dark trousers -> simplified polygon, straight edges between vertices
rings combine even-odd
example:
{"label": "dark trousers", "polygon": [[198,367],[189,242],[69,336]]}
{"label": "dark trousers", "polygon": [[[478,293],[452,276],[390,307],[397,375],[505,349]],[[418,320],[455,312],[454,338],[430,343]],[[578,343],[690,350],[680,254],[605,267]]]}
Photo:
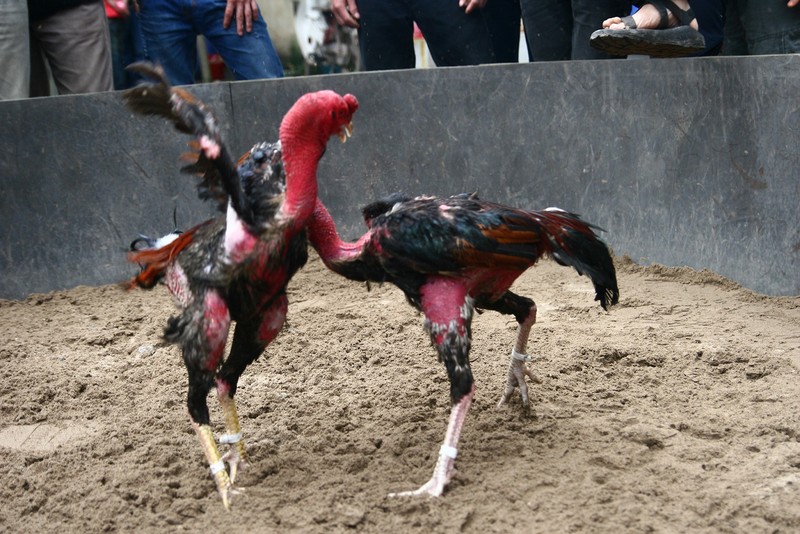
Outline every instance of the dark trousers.
{"label": "dark trousers", "polygon": [[722,47],[724,33],[725,13],[725,5],[728,0],[690,0],[690,6],[695,13],[700,31],[703,35],[706,42],[706,49],[698,55],[709,56],[718,55]]}
{"label": "dark trousers", "polygon": [[111,44],[114,86],[115,90],[120,90],[135,86],[143,78],[139,74],[126,71],[126,67],[135,62],[147,59],[142,35],[137,13],[133,12],[126,18],[109,18],[108,22]]}
{"label": "dark trousers", "polygon": [[603,59],[612,57],[590,46],[589,40],[592,32],[602,28],[602,22],[609,17],[630,15],[631,7],[631,0],[521,0],[521,8],[526,37],[531,61],[552,61],[576,59]]}
{"label": "dark trousers", "polygon": [[415,68],[415,58],[413,36],[413,23],[416,22],[423,34],[436,66],[476,65],[495,62],[492,39],[480,9],[468,15],[458,5],[457,0],[358,0],[358,7],[360,15],[359,42],[363,63],[366,70],[377,70]]}
{"label": "dark trousers", "polygon": [[519,58],[519,46],[521,22],[520,0],[489,0],[483,9],[483,13],[490,31],[497,63],[517,63]]}
{"label": "dark trousers", "polygon": [[32,22],[30,26],[31,47],[30,52],[31,64],[30,97],[50,96],[50,88],[45,60],[50,69],[58,94],[90,93],[113,90],[113,77],[109,35],[106,15],[102,2],[98,1],[64,9],[42,20]]}
{"label": "dark trousers", "polygon": [[800,53],[800,7],[788,8],[785,0],[727,0],[727,18],[725,22],[725,35],[724,54],[729,55]]}

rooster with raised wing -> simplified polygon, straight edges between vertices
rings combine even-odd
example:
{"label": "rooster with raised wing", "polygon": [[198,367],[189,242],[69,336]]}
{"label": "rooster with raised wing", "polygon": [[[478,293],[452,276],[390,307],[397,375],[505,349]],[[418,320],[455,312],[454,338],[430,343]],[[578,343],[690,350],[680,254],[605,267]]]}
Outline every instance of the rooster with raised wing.
{"label": "rooster with raised wing", "polygon": [[[183,170],[201,177],[197,187],[201,198],[216,201],[224,214],[170,238],[163,246],[131,251],[128,258],[143,268],[126,286],[150,288],[162,279],[180,306],[180,313],[168,321],[164,338],[181,346],[189,380],[187,405],[191,422],[198,437],[225,507],[228,508],[237,471],[245,459],[245,450],[234,398],[240,376],[282,329],[287,311],[286,287],[292,276],[307,260],[306,222],[312,217],[317,193],[316,169],[331,135],[344,139],[351,133],[352,117],[359,104],[352,95],[341,96],[329,90],[303,95],[283,118],[277,143],[258,143],[235,163],[220,137],[218,124],[209,109],[184,89],[171,87],[161,68],[150,64],[136,64],[133,69],[154,81],[128,90],[123,97],[130,108],[138,113],[166,117],[180,131],[194,136],[189,164]],[[219,452],[211,427],[206,397],[214,386],[225,418],[226,434],[219,439],[231,448],[223,457]],[[224,356],[231,321],[236,322],[230,353]]]}

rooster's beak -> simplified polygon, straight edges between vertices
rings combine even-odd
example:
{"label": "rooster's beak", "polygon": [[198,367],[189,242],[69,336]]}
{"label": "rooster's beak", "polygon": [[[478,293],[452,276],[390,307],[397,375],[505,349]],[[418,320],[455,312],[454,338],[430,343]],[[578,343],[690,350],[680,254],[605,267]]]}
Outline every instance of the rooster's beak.
{"label": "rooster's beak", "polygon": [[342,126],[338,135],[339,138],[342,143],[345,143],[350,136],[351,138],[353,131],[353,123],[351,122],[347,124]]}

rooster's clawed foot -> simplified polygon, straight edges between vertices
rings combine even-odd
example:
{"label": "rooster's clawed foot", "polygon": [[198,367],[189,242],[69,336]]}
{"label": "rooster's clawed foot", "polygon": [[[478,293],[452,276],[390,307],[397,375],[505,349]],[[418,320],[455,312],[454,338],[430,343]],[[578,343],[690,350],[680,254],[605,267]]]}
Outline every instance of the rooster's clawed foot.
{"label": "rooster's clawed foot", "polygon": [[540,384],[541,380],[527,367],[526,363],[533,359],[528,355],[512,350],[511,361],[509,366],[506,387],[505,391],[497,405],[499,408],[507,404],[515,389],[519,388],[522,399],[523,406],[527,409],[529,405],[528,386],[525,378],[528,377],[533,383]]}

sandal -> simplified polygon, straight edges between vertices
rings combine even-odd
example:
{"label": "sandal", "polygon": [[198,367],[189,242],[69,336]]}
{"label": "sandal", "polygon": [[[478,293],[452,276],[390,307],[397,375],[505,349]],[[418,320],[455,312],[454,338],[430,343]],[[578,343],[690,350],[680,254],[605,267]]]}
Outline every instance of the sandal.
{"label": "sandal", "polygon": [[[590,38],[590,43],[593,47],[615,56],[642,55],[653,57],[682,57],[695,54],[705,49],[705,41],[702,34],[689,25],[696,18],[692,9],[683,10],[670,0],[649,0],[641,3],[653,5],[659,11],[660,21],[658,29],[638,29],[633,16],[627,16],[621,19],[626,28],[617,30],[603,29],[593,32]],[[679,20],[679,26],[667,27],[669,14],[668,10]]]}

